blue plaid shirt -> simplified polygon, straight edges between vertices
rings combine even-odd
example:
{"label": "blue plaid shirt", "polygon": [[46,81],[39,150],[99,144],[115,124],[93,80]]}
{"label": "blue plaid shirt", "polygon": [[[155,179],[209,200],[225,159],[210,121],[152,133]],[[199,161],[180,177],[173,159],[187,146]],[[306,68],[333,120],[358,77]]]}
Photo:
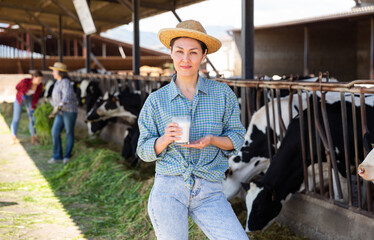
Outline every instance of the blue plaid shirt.
{"label": "blue plaid shirt", "polygon": [[[228,167],[228,157],[233,154],[237,154],[244,142],[245,129],[240,121],[238,102],[236,97],[232,90],[225,84],[199,77],[195,94],[192,103],[188,98],[184,97],[176,85],[174,79],[167,85],[153,93],[148,97],[140,113],[138,121],[140,133],[137,150],[137,154],[142,160],[147,162],[156,161],[156,173],[164,175],[183,175],[187,187],[192,188],[194,183],[193,176],[197,176],[207,180],[216,182],[221,181],[224,177],[224,173]],[[182,147],[182,146],[172,143],[161,153],[157,157],[155,151],[154,146],[156,139],[163,135],[167,124],[171,122],[172,117],[178,115],[189,115],[191,118],[190,141],[195,141],[207,135],[222,136],[228,136],[234,145],[234,150],[226,151],[212,145],[206,147],[202,149]]]}
{"label": "blue plaid shirt", "polygon": [[63,105],[62,111],[71,112],[77,112],[78,110],[78,102],[72,86],[70,80],[65,78],[55,82],[54,87],[52,93],[52,105],[55,107],[61,104]]}

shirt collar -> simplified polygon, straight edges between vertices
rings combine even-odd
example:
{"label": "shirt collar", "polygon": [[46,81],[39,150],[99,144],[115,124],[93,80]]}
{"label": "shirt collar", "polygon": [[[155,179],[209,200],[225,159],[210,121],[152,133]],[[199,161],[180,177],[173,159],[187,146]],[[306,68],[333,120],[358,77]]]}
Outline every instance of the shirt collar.
{"label": "shirt collar", "polygon": [[[178,95],[183,96],[179,89],[178,88],[175,83],[176,75],[176,74],[172,77],[170,85],[171,88],[170,101],[177,97]],[[196,90],[196,92],[200,92],[199,91],[205,94],[207,94],[208,93],[206,85],[206,79],[202,78],[199,74],[198,79]]]}

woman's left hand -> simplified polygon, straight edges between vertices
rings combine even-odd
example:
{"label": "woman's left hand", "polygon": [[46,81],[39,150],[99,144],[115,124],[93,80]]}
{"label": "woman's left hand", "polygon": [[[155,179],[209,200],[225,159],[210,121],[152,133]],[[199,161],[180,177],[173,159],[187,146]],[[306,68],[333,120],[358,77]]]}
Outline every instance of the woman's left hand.
{"label": "woman's left hand", "polygon": [[209,135],[192,142],[188,143],[190,144],[181,145],[184,147],[188,147],[201,149],[207,146],[211,145],[212,141],[213,135]]}

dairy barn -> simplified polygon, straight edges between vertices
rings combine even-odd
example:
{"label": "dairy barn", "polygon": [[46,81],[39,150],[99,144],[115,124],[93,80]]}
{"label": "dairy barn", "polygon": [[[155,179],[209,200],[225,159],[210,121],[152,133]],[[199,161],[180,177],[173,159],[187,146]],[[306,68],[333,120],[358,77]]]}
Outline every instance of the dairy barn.
{"label": "dairy barn", "polygon": [[[231,172],[227,172],[226,180],[243,178],[235,183],[246,183],[251,187],[240,200],[248,207],[238,210],[247,215],[244,227],[249,231],[265,229],[265,225],[275,220],[284,224],[300,236],[312,239],[370,239],[374,236],[373,183],[365,181],[356,174],[358,166],[369,151],[373,118],[374,38],[374,1],[357,1],[351,11],[312,18],[253,27],[253,1],[242,0],[242,28],[230,31],[240,53],[241,63],[234,64],[243,66],[237,72],[242,72],[241,77],[234,79],[215,78],[227,84],[236,92],[240,104],[242,121],[247,129],[246,142],[239,156],[229,160]],[[139,19],[171,11],[180,22],[176,9],[203,1],[173,0],[142,1],[112,0],[89,0],[88,3],[96,29],[96,33],[88,33],[79,18],[72,2],[59,0],[21,1],[2,0],[0,4],[0,21],[9,25],[0,29],[0,74],[1,81],[13,84],[4,84],[0,89],[2,96],[32,69],[43,69],[45,83],[53,77],[46,68],[58,60],[67,64],[71,78],[76,85],[81,84],[86,80],[97,82],[101,91],[115,92],[125,86],[129,86],[133,95],[143,103],[148,93],[169,81],[172,73],[170,55],[139,46]],[[135,127],[116,115],[97,135],[107,141],[122,145],[127,136],[131,135]],[[131,22],[134,26],[134,45],[98,36],[100,32]],[[262,225],[252,222],[261,222],[252,212],[255,201],[264,204],[254,192],[269,190],[269,200],[277,205],[277,211],[271,212],[271,208],[263,205],[270,217]],[[87,112],[84,105],[80,107],[77,125],[87,130]],[[261,155],[253,156],[250,149],[261,140]],[[252,160],[259,156],[268,164],[266,168],[257,169],[258,164]],[[207,64],[219,77],[219,72],[208,59]],[[251,180],[260,178],[260,183],[255,186]],[[253,138],[253,129],[257,129],[257,137]],[[143,66],[149,66],[148,70],[141,71]],[[278,177],[279,172],[288,173]],[[130,159],[136,159],[135,152]],[[250,176],[255,171],[257,176]]]}

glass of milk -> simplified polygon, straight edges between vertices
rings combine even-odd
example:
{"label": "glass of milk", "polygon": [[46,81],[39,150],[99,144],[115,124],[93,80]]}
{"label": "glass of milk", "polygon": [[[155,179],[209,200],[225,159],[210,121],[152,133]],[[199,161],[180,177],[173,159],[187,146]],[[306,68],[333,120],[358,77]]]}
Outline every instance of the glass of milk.
{"label": "glass of milk", "polygon": [[178,124],[178,127],[182,128],[182,135],[178,136],[182,139],[179,140],[176,140],[175,143],[178,144],[182,145],[183,144],[189,144],[189,140],[190,130],[191,121],[190,116],[186,115],[182,116],[173,116],[171,121]]}

